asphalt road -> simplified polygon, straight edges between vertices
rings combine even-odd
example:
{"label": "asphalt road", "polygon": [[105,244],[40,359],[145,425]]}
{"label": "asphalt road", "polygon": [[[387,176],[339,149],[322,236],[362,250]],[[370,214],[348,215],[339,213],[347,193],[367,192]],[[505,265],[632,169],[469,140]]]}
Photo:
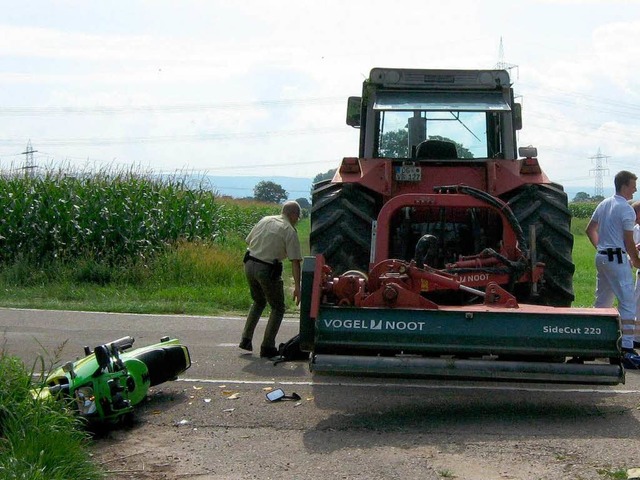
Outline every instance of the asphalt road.
{"label": "asphalt road", "polygon": [[[179,338],[190,349],[193,365],[179,380],[154,387],[147,402],[138,409],[135,426],[104,433],[95,439],[95,454],[115,478],[177,479],[268,478],[401,478],[493,480],[512,479],[605,479],[616,472],[640,466],[640,373],[628,372],[626,385],[602,387],[422,380],[368,379],[310,375],[305,361],[274,365],[270,361],[238,350],[237,345],[244,320],[240,318],[141,315],[0,309],[0,329],[4,351],[20,357],[29,368],[40,354],[48,364],[82,357],[84,345],[93,346],[131,334],[139,347],[156,342],[165,335]],[[264,398],[266,390],[277,387],[301,395],[300,402],[267,403]],[[283,342],[298,332],[296,318],[285,318],[278,340]],[[259,345],[265,321],[260,322],[253,345]]]}

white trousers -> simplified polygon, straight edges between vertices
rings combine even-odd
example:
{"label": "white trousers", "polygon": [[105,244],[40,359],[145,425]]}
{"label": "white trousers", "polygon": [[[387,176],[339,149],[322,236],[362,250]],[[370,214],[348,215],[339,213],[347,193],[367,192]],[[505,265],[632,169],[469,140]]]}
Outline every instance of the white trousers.
{"label": "white trousers", "polygon": [[[637,270],[635,285],[635,292],[636,314],[636,325],[640,324],[640,269]],[[636,342],[640,341],[640,328],[635,333],[635,340]]]}
{"label": "white trousers", "polygon": [[607,254],[596,253],[595,262],[597,271],[595,299],[594,307],[599,308],[612,307],[615,297],[618,301],[618,311],[620,316],[622,329],[622,348],[633,348],[635,330],[636,308],[636,295],[632,270],[629,260],[626,254],[621,255],[622,263],[618,263],[618,259],[615,254],[610,262]]}

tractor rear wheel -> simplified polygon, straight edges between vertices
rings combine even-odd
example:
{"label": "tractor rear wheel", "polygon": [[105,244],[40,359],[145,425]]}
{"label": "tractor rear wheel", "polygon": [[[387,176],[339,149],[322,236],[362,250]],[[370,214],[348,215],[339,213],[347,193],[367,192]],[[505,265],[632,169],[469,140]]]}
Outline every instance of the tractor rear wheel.
{"label": "tractor rear wheel", "polygon": [[536,239],[536,261],[545,263],[544,276],[544,281],[536,297],[527,298],[530,291],[518,295],[520,301],[525,300],[534,303],[552,306],[570,306],[574,299],[573,284],[573,275],[575,268],[572,259],[573,236],[570,231],[571,221],[571,214],[567,205],[567,195],[559,184],[532,184],[521,187],[506,199],[511,209],[521,225],[523,233],[528,242],[530,225],[535,225]]}
{"label": "tractor rear wheel", "polygon": [[317,183],[312,195],[310,247],[312,255],[323,254],[327,265],[331,267],[334,273],[338,275],[350,270],[359,270],[367,273],[370,260],[372,223],[377,217],[378,208],[376,195],[358,184],[336,183],[329,181]]}

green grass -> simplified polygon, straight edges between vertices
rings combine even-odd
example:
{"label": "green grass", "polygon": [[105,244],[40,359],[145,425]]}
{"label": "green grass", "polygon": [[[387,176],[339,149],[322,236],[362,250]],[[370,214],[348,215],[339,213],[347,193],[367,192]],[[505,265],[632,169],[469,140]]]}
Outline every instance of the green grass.
{"label": "green grass", "polygon": [[628,477],[626,470],[623,470],[597,469],[597,473],[606,479],[613,480],[626,480]]}
{"label": "green grass", "polygon": [[[203,315],[226,314],[245,314],[251,302],[243,271],[242,256],[246,247],[243,239],[236,235],[230,237],[222,244],[215,244],[183,242],[158,256],[155,260],[127,265],[102,272],[103,266],[90,260],[84,260],[64,267],[58,266],[42,267],[34,269],[27,264],[18,263],[0,271],[0,305],[6,307],[144,313]],[[573,260],[576,266],[574,277],[575,300],[573,307],[592,307],[595,288],[594,250],[584,232],[588,219],[574,219],[572,226],[574,237]],[[290,262],[285,261],[284,279],[287,292],[287,312],[295,314],[298,310],[292,299],[292,279]],[[299,221],[298,230],[304,255],[309,255],[309,218]]]}
{"label": "green grass", "polygon": [[77,419],[65,407],[61,402],[37,401],[30,396],[31,374],[18,359],[0,351],[0,478],[7,480],[60,480],[77,479],[90,480],[104,478],[103,472],[91,460],[89,453],[89,438]]}
{"label": "green grass", "polygon": [[589,219],[585,218],[577,219],[573,218],[571,229],[574,236],[574,244],[572,256],[576,267],[574,275],[574,286],[575,300],[572,305],[575,307],[592,307],[594,299],[596,272],[594,258],[595,250],[585,233],[585,229]]}
{"label": "green grass", "polygon": [[[226,314],[245,314],[250,307],[251,301],[243,269],[242,258],[246,246],[243,240],[236,235],[227,239],[224,243],[204,243],[182,242],[173,249],[168,249],[153,259],[117,267],[106,267],[101,263],[86,258],[63,265],[56,264],[34,268],[27,262],[19,262],[0,271],[0,305],[4,307],[46,309],[61,309],[114,312],[203,315]],[[291,262],[285,261],[284,277],[286,291],[287,309],[290,313],[298,311],[292,297],[292,285]],[[298,225],[304,253],[308,253],[308,242],[309,220],[304,218]]]}

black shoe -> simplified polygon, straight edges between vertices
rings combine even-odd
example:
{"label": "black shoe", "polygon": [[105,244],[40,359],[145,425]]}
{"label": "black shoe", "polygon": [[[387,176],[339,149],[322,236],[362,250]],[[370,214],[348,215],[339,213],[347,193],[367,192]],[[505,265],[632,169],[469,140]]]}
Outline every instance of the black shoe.
{"label": "black shoe", "polygon": [[634,370],[640,370],[640,355],[631,351],[625,351],[623,356],[622,363],[625,369]]}
{"label": "black shoe", "polygon": [[260,352],[260,357],[265,358],[272,358],[278,355],[278,350],[274,347],[261,347]]}
{"label": "black shoe", "polygon": [[246,338],[242,338],[240,344],[239,343],[239,348],[244,350],[251,351],[253,350],[252,343],[251,339]]}

